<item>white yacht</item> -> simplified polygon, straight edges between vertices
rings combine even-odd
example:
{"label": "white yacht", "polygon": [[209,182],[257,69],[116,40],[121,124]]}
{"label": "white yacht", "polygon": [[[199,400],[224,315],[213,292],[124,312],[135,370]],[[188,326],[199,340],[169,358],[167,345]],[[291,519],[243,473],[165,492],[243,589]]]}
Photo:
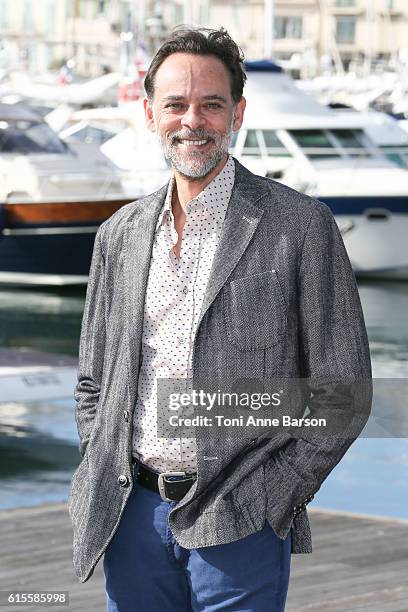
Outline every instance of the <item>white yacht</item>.
{"label": "white yacht", "polygon": [[407,165],[408,137],[394,120],[379,113],[349,113],[337,112],[324,106],[297,88],[293,80],[271,61],[246,62],[248,79],[245,89],[247,104],[243,126],[235,136],[231,150],[240,161],[256,173],[273,178],[321,200],[330,207],[342,232],[344,241],[355,272],[360,276],[408,279],[408,250],[406,238],[408,230],[408,174]]}

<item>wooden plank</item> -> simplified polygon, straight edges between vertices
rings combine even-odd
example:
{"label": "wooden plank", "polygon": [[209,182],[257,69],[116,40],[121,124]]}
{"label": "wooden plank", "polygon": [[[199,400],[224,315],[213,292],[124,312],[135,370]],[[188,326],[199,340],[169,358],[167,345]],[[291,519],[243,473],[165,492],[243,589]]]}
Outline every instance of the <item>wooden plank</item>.
{"label": "wooden plank", "polygon": [[[366,612],[408,612],[408,521],[363,516],[310,509],[310,519],[312,528],[314,552],[310,555],[291,555],[291,577],[286,612],[292,612]],[[19,589],[68,590],[70,594],[69,612],[102,612],[106,607],[102,558],[98,564],[92,577],[85,583],[80,583],[75,576],[72,565],[72,530],[66,504],[52,504],[43,506],[0,511],[0,540],[2,544],[2,554],[0,560],[0,590]],[[18,610],[44,610],[41,606],[22,607]]]}

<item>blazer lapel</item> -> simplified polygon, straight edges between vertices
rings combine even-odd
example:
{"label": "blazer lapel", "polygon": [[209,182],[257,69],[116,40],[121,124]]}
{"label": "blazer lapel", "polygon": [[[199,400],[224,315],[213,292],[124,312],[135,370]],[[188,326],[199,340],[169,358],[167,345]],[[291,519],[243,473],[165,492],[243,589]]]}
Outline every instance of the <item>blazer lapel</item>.
{"label": "blazer lapel", "polygon": [[269,194],[264,182],[260,183],[259,178],[247,170],[238,162],[234,159],[236,167],[235,182],[224,220],[219,243],[217,247],[205,293],[198,323],[198,327],[203,317],[239,261],[253,236],[263,214],[263,208],[255,206],[255,202],[263,197],[265,193]]}
{"label": "blazer lapel", "polygon": [[143,326],[145,297],[151,257],[155,234],[155,229],[160,211],[163,205],[166,196],[168,183],[149,197],[138,200],[136,209],[127,222],[124,250],[125,250],[124,273],[125,294],[124,303],[126,322],[125,326],[128,343],[130,376],[136,376],[139,366],[140,350]]}

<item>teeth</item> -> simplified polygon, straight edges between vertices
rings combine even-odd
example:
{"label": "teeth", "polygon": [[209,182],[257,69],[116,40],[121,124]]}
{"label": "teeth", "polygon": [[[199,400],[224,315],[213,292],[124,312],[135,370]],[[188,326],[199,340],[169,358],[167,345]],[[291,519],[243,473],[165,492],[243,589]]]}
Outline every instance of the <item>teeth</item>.
{"label": "teeth", "polygon": [[188,146],[193,145],[199,145],[204,144],[208,142],[208,140],[181,140],[181,141],[183,144]]}

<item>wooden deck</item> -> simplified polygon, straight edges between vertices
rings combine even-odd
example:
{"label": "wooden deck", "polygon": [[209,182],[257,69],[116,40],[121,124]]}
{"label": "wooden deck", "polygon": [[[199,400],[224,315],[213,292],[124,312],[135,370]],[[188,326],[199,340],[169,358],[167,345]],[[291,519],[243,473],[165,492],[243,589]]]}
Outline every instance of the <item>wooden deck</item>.
{"label": "wooden deck", "polygon": [[[351,612],[355,610],[375,612],[408,612],[408,521],[376,518],[337,512],[311,509],[310,516],[313,533],[314,552],[310,555],[292,555],[292,571],[286,612]],[[70,605],[66,608],[70,612],[105,612],[104,580],[101,561],[88,583],[81,584],[74,575],[71,563],[71,527],[65,503],[30,508],[0,511],[0,590],[19,589],[68,590],[70,594]],[[42,610],[46,608],[33,605],[1,609],[32,610]]]}

